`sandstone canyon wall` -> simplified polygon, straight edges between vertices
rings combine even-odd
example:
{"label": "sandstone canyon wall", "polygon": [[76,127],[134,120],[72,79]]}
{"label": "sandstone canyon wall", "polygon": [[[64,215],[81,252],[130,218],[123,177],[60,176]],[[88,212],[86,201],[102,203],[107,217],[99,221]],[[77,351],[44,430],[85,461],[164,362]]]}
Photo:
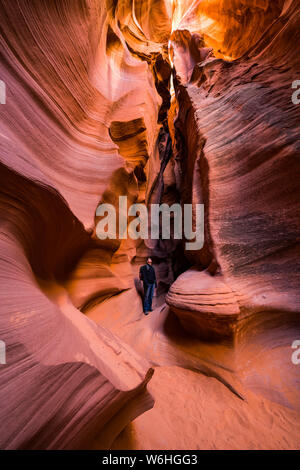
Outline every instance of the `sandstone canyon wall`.
{"label": "sandstone canyon wall", "polygon": [[[0,180],[1,233],[0,338],[6,345],[6,364],[0,364],[0,448],[5,449],[57,449],[100,448],[131,449],[300,448],[299,403],[300,366],[291,363],[292,341],[300,340],[299,257],[299,147],[300,107],[291,102],[292,82],[300,78],[300,60],[296,45],[299,36],[300,8],[296,0],[198,0],[100,0],[0,0],[1,79],[6,85],[6,104],[0,105],[1,125]],[[118,212],[118,198],[125,194],[130,203],[205,204],[205,238],[202,250],[186,252],[184,240],[99,240],[96,233],[98,203],[112,203]],[[137,272],[147,256],[152,255],[159,280],[155,311],[148,317],[143,317]]]}

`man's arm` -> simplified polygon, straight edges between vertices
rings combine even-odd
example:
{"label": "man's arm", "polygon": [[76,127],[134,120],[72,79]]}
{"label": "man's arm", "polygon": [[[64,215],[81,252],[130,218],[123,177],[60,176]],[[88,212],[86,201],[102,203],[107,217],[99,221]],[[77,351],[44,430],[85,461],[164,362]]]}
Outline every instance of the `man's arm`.
{"label": "man's arm", "polygon": [[139,274],[139,279],[143,281],[144,280],[143,277],[143,269],[142,268],[144,267],[140,267]]}

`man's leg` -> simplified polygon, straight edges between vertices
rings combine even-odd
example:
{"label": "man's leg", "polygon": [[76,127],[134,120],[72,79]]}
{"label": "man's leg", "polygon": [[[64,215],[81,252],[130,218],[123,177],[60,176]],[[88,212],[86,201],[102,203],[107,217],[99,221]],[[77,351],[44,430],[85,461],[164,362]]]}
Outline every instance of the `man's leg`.
{"label": "man's leg", "polygon": [[143,305],[143,309],[144,313],[148,312],[149,311],[148,300],[149,284],[148,286],[145,282],[144,285],[144,294]]}
{"label": "man's leg", "polygon": [[155,285],[153,284],[150,285],[149,294],[149,302],[148,300],[149,311],[152,311],[152,301],[154,293],[154,289]]}

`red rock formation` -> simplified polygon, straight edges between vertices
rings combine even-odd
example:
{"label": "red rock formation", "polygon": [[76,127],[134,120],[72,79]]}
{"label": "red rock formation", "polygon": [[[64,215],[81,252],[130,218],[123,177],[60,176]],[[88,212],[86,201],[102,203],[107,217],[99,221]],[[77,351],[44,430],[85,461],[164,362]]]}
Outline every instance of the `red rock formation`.
{"label": "red rock formation", "polygon": [[221,338],[232,338],[235,332],[240,311],[239,305],[235,296],[231,289],[217,276],[213,277],[204,271],[201,272],[197,271],[189,270],[177,278],[177,280],[172,284],[165,301],[171,306],[172,310],[180,319],[181,324],[188,330],[201,337],[208,340],[217,340]]}
{"label": "red rock formation", "polygon": [[[152,153],[159,127],[156,123],[161,100],[156,91],[154,78],[146,63],[132,56],[115,21],[110,19],[103,2],[88,0],[75,3],[63,0],[53,3],[44,1],[32,2],[24,0],[15,5],[6,1],[1,2],[1,78],[7,85],[7,104],[1,107],[1,162],[11,169],[1,166],[1,273],[1,339],[7,345],[7,366],[1,368],[1,400],[8,403],[2,411],[1,428],[1,448],[78,448],[92,445],[97,439],[97,447],[108,447],[114,438],[130,420],[153,405],[153,400],[144,388],[153,372],[148,363],[120,340],[82,315],[74,306],[84,306],[96,296],[101,298],[120,290],[120,273],[124,279],[130,265],[127,257],[111,259],[117,246],[102,245],[83,229],[93,229],[96,206],[104,194],[112,191],[116,175],[124,182],[124,176],[132,173],[109,134],[113,122],[144,118],[147,129],[147,151]],[[64,283],[71,297],[56,286]],[[150,21],[149,26],[155,37],[159,33]],[[111,268],[111,264],[117,265],[117,259],[120,266],[119,272]],[[136,138],[135,144],[137,153],[140,145]]]}
{"label": "red rock formation", "polygon": [[[0,364],[0,447],[9,449],[134,448],[164,449],[261,448],[299,448],[299,374],[290,360],[292,340],[299,337],[299,265],[299,173],[299,109],[291,102],[291,82],[299,78],[300,64],[295,42],[300,12],[296,0],[173,0],[75,1],[0,0],[1,56],[0,78],[7,87],[6,105],[0,105],[0,196],[1,218],[0,245],[0,339],[7,345],[7,364]],[[205,203],[205,245],[199,252],[185,252],[179,240],[98,240],[96,233],[98,203],[108,202],[118,207],[118,195],[127,195],[129,202]],[[136,271],[149,253],[153,256],[159,280],[158,307],[149,317],[143,317]],[[164,306],[162,294],[172,283]]]}
{"label": "red rock formation", "polygon": [[[298,176],[299,172],[298,145],[295,132],[299,127],[299,111],[291,99],[291,85],[300,68],[299,58],[292,47],[286,47],[295,32],[299,11],[295,2],[290,2],[261,39],[247,54],[232,62],[212,58],[195,65],[191,75],[189,65],[183,72],[177,35],[174,52],[174,63],[179,62],[179,72],[175,79],[179,113],[175,127],[177,131],[177,155],[176,160],[181,178],[181,192],[184,202],[205,203],[205,229],[206,241],[203,249],[191,258],[199,269],[207,268],[212,274],[216,273],[216,283],[225,282],[236,298],[241,311],[240,319],[253,313],[269,311],[299,312],[300,300],[297,287],[299,283],[299,244],[299,193]],[[168,299],[169,305],[174,306],[171,289]],[[195,333],[194,322],[190,322],[190,331]],[[199,282],[199,296],[203,291],[203,286]],[[179,278],[175,288],[180,290]],[[186,70],[192,78],[187,80]],[[185,317],[184,325],[189,327]]]}
{"label": "red rock formation", "polygon": [[1,245],[1,337],[7,347],[7,366],[2,366],[0,396],[3,403],[1,425],[1,448],[13,449],[46,448],[88,448],[96,438],[98,447],[108,447],[124,426],[141,412],[152,406],[153,400],[144,389],[153,372],[145,360],[136,354],[134,350],[104,329],[89,320],[75,308],[65,290],[57,284],[66,279],[76,260],[93,242],[58,194],[51,188],[42,187],[10,170],[1,164],[1,181],[0,202],[2,218]]}

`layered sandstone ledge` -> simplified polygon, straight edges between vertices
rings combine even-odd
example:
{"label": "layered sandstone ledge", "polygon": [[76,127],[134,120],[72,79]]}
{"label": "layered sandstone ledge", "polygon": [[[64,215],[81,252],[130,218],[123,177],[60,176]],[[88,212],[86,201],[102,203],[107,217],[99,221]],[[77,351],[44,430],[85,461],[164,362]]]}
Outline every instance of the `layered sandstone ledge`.
{"label": "layered sandstone ledge", "polygon": [[166,302],[178,317],[183,327],[193,335],[196,335],[203,339],[212,340],[224,339],[225,338],[232,339],[236,331],[240,310],[234,294],[230,288],[223,282],[221,277],[213,276],[206,272],[200,272],[193,270],[189,270],[177,278],[177,279],[172,285],[166,297]]}

